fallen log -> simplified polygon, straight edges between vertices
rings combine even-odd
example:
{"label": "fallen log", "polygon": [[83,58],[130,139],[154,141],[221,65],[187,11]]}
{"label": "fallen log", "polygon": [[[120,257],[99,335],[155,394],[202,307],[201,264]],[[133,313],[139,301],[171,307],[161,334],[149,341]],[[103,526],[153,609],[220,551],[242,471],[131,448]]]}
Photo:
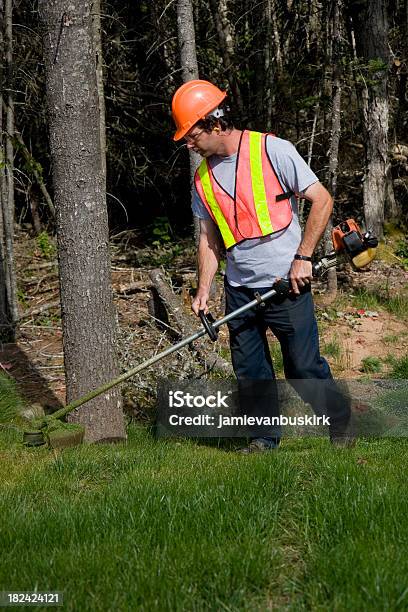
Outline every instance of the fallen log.
{"label": "fallen log", "polygon": [[54,266],[58,267],[58,263],[55,259],[55,261],[42,262],[42,261],[35,262],[24,267],[24,270],[32,271],[33,270],[40,270],[54,267]]}
{"label": "fallen log", "polygon": [[30,318],[37,315],[42,314],[47,311],[54,308],[60,308],[60,299],[54,301],[43,304],[38,307],[33,308],[28,310],[21,314],[19,318],[20,321]]}
{"label": "fallen log", "polygon": [[145,292],[149,291],[146,289],[144,281],[137,281],[131,283],[118,285],[120,286],[119,287],[116,291],[117,293],[122,294],[131,294],[141,292]]}
{"label": "fallen log", "polygon": [[[153,296],[156,291],[161,302],[165,307],[167,312],[172,318],[182,337],[187,337],[193,334],[197,331],[197,326],[194,326],[187,314],[184,311],[184,305],[178,296],[174,293],[164,277],[163,272],[159,269],[154,269],[148,273],[153,285]],[[225,376],[232,376],[233,372],[232,365],[210,348],[194,345],[194,350],[200,362],[204,363],[210,369],[221,373]],[[163,320],[164,317],[155,315],[157,318]],[[163,321],[167,323],[168,319]]]}

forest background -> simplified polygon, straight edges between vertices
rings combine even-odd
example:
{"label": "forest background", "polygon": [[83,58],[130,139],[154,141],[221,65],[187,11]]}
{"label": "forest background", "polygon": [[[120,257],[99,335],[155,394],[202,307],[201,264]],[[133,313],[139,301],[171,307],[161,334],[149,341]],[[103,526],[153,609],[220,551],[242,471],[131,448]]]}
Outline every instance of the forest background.
{"label": "forest background", "polygon": [[[352,212],[359,221],[364,219],[363,190],[369,164],[380,160],[387,177],[381,196],[386,218],[407,222],[408,197],[407,162],[408,123],[407,76],[407,2],[370,1],[371,27],[365,2],[305,2],[301,0],[229,1],[199,0],[192,3],[199,77],[210,80],[229,92],[229,101],[237,126],[272,132],[293,142],[324,183],[336,193],[335,221]],[[172,141],[173,127],[170,111],[172,95],[183,79],[183,70],[180,66],[176,2],[134,2],[122,0],[102,3],[103,70],[106,112],[108,207],[111,233],[136,226],[146,238],[146,226],[164,224],[172,237],[191,234],[189,160],[186,148]],[[23,140],[31,156],[15,140],[16,222],[32,223],[32,210],[37,208],[41,224],[52,228],[48,207],[38,187],[38,177],[53,197],[46,110],[44,63],[36,2],[26,0],[14,2],[13,25],[14,50],[12,64],[3,74],[3,91],[14,93],[15,131]],[[369,106],[371,98],[376,105],[386,104],[378,121],[388,120],[388,129],[377,144],[378,152],[368,150],[376,116]],[[340,113],[339,126],[333,125],[333,113]],[[339,137],[338,155],[332,142],[334,135]],[[333,169],[333,157],[338,158],[338,167]]]}

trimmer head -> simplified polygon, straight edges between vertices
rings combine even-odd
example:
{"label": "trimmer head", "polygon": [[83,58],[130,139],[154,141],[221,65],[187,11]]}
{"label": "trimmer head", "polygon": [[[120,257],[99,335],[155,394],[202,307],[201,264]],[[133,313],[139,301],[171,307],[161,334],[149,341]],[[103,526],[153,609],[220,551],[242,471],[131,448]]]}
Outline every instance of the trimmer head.
{"label": "trimmer head", "polygon": [[57,449],[60,448],[66,448],[82,444],[85,432],[85,428],[79,424],[70,424],[64,423],[56,419],[45,424],[43,428],[37,430],[27,431],[23,432],[23,442],[26,447],[38,447],[46,444],[51,448]]}

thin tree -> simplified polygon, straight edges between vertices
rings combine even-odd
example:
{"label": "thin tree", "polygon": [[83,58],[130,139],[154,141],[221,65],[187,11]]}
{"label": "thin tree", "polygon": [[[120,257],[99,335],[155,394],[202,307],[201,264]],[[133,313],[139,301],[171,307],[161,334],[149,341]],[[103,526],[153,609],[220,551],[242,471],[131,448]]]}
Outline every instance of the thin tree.
{"label": "thin tree", "polygon": [[[343,4],[342,0],[335,0],[333,5],[332,24],[332,38],[333,38],[331,63],[332,65],[332,94],[331,123],[331,132],[329,156],[328,179],[328,188],[333,198],[336,199],[339,147],[341,132],[341,108],[342,86],[342,58],[341,54],[342,46],[342,26]],[[337,276],[336,269],[330,269],[327,275],[328,295],[333,299],[337,292]],[[324,238],[326,250],[330,251],[333,247],[331,239],[331,232],[333,228],[332,216],[331,215],[326,229]]]}
{"label": "thin tree", "polygon": [[350,5],[350,9],[355,27],[357,53],[360,61],[361,79],[363,83],[362,91],[365,141],[366,164],[363,188],[363,196],[364,214],[367,227],[373,230],[378,236],[382,236],[384,216],[384,204],[386,192],[387,170],[389,108],[387,96],[388,68],[389,61],[387,9],[385,0],[353,0]]}
{"label": "thin tree", "polygon": [[[5,158],[5,152],[3,138],[3,85],[4,81],[3,70],[3,63],[0,61],[0,343],[5,340],[6,331],[9,326],[9,322],[7,310],[6,273],[6,264],[4,250],[4,220],[5,180],[4,160]],[[4,58],[4,1],[0,0],[0,57]]]}
{"label": "thin tree", "polygon": [[266,0],[264,7],[264,14],[266,26],[265,48],[264,55],[264,65],[265,83],[264,87],[265,123],[267,131],[272,129],[272,119],[274,100],[274,76],[278,82],[283,70],[281,47],[278,25],[277,10],[275,0]]}
{"label": "thin tree", "polygon": [[[179,48],[183,82],[198,79],[199,75],[196,50],[193,11],[191,0],[178,0],[177,5],[177,20]],[[193,188],[195,171],[200,163],[202,157],[191,149],[189,150],[190,166],[191,194]],[[194,227],[196,244],[200,234],[199,224],[196,218],[194,218]]]}
{"label": "thin tree", "polygon": [[[1,23],[0,28],[0,38],[1,56],[5,58],[5,71],[1,66],[0,117],[1,132],[0,149],[1,161],[0,178],[0,279],[0,340],[13,341],[15,337],[15,331],[18,319],[17,294],[14,260],[14,151],[13,143],[14,131],[13,70],[13,55],[12,0],[6,0],[0,4]],[[3,106],[5,110],[5,127],[3,117]]]}
{"label": "thin tree", "polygon": [[[93,3],[89,0],[39,0],[39,10],[44,29],[46,80],[50,145],[53,169],[60,278],[62,318],[67,395],[68,403],[117,375],[116,354],[116,326],[111,287],[106,196],[101,155],[100,125],[91,8]],[[71,418],[86,425],[86,440],[91,441],[125,439],[125,429],[120,392],[113,388],[74,413]]]}

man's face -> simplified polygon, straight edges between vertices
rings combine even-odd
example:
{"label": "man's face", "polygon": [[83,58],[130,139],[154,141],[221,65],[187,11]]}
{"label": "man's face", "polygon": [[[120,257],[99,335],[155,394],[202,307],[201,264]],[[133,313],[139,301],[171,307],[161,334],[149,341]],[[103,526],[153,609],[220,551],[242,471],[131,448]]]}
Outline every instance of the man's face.
{"label": "man's face", "polygon": [[208,157],[216,152],[219,140],[217,137],[217,133],[213,131],[209,133],[202,128],[195,126],[194,125],[184,138],[187,144],[187,148],[193,150],[198,153],[203,157]]}

